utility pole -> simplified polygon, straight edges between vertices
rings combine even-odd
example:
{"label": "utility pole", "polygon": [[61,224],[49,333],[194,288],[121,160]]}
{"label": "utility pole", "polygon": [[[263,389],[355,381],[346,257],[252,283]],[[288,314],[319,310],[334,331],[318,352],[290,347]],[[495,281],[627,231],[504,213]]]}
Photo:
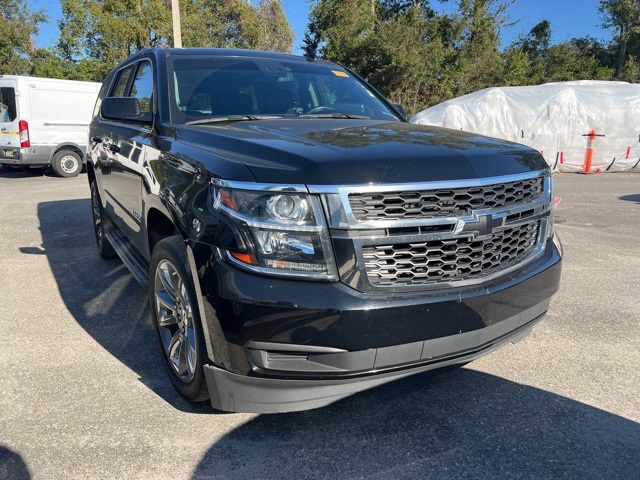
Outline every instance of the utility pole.
{"label": "utility pole", "polygon": [[171,0],[172,12],[173,27],[174,47],[177,48],[182,48],[181,27],[180,19],[179,0]]}

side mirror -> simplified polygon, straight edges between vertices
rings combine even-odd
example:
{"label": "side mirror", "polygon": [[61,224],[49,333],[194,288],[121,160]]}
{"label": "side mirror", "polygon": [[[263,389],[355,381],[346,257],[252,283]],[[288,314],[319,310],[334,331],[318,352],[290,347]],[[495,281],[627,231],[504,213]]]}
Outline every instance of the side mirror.
{"label": "side mirror", "polygon": [[407,119],[407,115],[405,110],[403,106],[399,104],[392,104],[393,107],[406,119]]}
{"label": "side mirror", "polygon": [[150,112],[141,112],[138,98],[126,97],[107,97],[103,99],[101,106],[101,114],[103,118],[108,119],[124,121],[148,125],[152,125],[154,115]]}

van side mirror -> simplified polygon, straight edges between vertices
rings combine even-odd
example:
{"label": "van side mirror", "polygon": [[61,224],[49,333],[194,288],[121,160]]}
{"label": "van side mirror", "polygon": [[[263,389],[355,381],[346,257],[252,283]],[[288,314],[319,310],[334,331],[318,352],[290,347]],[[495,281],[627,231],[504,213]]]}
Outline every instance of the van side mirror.
{"label": "van side mirror", "polygon": [[405,110],[403,106],[400,104],[392,104],[393,107],[406,119],[407,119],[407,115]]}
{"label": "van side mirror", "polygon": [[141,112],[138,98],[126,97],[107,97],[102,100],[101,107],[101,114],[103,118],[128,122],[151,125],[153,120],[153,114],[150,112]]}

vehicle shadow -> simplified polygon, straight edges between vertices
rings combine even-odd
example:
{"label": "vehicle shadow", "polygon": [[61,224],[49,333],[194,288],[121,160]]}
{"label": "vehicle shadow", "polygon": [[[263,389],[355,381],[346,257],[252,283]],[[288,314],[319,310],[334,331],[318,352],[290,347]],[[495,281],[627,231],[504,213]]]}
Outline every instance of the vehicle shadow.
{"label": "vehicle shadow", "polygon": [[149,313],[147,294],[133,278],[120,259],[103,260],[97,253],[92,227],[90,199],[73,200],[39,203],[38,214],[43,242],[41,248],[29,247],[20,248],[21,253],[46,255],[64,303],[75,319],[96,341],[121,362],[139,375],[141,381],[168,403],[182,411],[197,413],[210,413],[214,411],[206,401],[197,405],[186,401],[174,389],[167,377],[159,355]]}
{"label": "vehicle shadow", "polygon": [[[65,179],[56,175],[52,168],[50,167],[41,175],[32,175],[24,171],[21,167],[4,166],[0,168],[0,177],[19,179],[33,178],[37,178],[42,176],[56,178],[60,180],[65,180]],[[86,173],[86,167],[83,166],[83,168],[80,174]]]}
{"label": "vehicle shadow", "polygon": [[625,201],[634,202],[638,204],[640,204],[640,194],[633,194],[631,195],[627,195],[619,197],[619,199]]}
{"label": "vehicle shadow", "polygon": [[555,394],[469,369],[464,368],[441,376],[417,376],[359,394],[325,408],[298,413],[259,416],[235,429],[211,446],[192,475],[192,479],[281,478],[371,478],[375,479],[418,478],[434,479],[453,478],[537,478],[626,479],[637,478],[640,470],[640,424]]}
{"label": "vehicle shadow", "polygon": [[23,480],[28,480],[32,478],[29,469],[20,455],[7,447],[0,444],[0,479]]}

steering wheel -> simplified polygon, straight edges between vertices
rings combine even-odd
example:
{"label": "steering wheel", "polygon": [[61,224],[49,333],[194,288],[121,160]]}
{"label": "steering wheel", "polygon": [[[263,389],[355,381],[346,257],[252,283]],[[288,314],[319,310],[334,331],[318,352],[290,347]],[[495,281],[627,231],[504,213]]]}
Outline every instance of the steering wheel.
{"label": "steering wheel", "polygon": [[334,111],[332,108],[325,106],[320,106],[312,109],[305,113],[309,114],[330,113]]}

